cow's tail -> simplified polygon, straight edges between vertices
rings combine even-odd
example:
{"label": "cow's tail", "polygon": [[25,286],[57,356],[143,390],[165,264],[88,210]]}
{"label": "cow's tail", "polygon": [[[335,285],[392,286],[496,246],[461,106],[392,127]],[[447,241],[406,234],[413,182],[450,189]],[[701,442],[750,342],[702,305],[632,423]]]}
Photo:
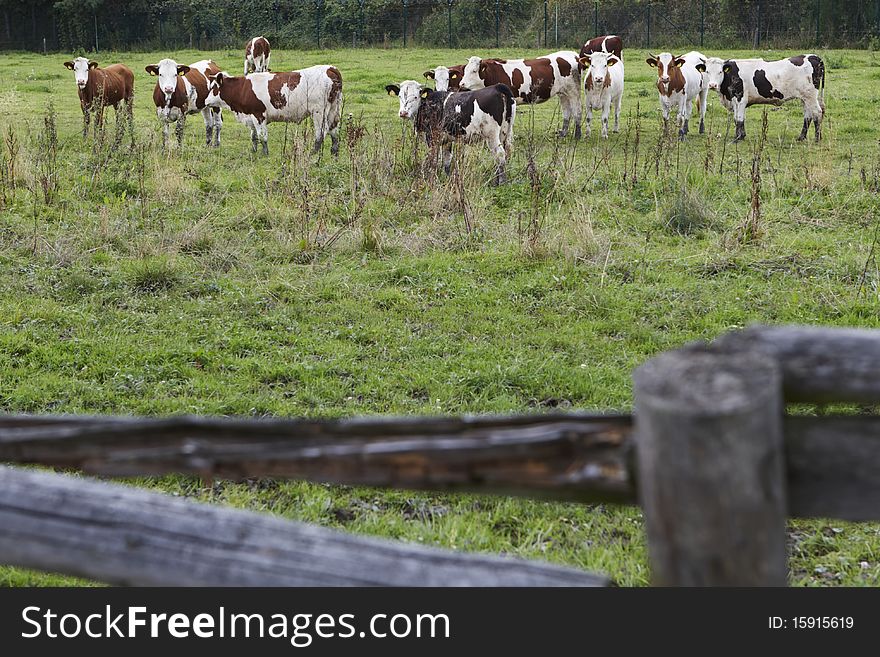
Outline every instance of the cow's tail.
{"label": "cow's tail", "polygon": [[509,122],[512,124],[515,111],[515,103],[513,91],[511,89],[508,85],[502,83],[495,86],[505,97],[505,112]]}
{"label": "cow's tail", "polygon": [[341,116],[343,100],[343,90],[342,77],[340,72],[336,67],[330,66],[327,70],[327,75],[331,80],[331,86],[329,91],[328,98],[330,109],[331,122],[334,128],[339,123]]}

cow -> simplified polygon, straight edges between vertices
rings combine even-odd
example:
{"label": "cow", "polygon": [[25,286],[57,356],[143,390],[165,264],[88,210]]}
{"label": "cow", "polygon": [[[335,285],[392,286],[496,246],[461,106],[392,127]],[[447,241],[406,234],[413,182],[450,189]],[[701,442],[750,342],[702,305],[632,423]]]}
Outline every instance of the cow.
{"label": "cow", "polygon": [[188,115],[200,112],[205,122],[206,138],[206,146],[219,147],[222,119],[220,108],[210,108],[205,105],[208,94],[208,76],[220,72],[218,65],[210,60],[201,60],[188,66],[179,64],[171,59],[162,59],[157,64],[145,66],[146,72],[158,79],[153,91],[153,99],[158,117],[163,124],[163,147],[167,147],[171,123],[176,122],[176,132],[179,146],[182,146],[186,119]]}
{"label": "cow", "polygon": [[87,59],[82,56],[70,61],[64,62],[65,67],[74,72],[83,118],[83,138],[87,137],[92,113],[95,113],[95,128],[97,132],[103,124],[104,109],[109,105],[115,108],[118,125],[121,107],[132,131],[134,80],[134,73],[124,64],[114,64],[101,69],[96,61]]}
{"label": "cow", "polygon": [[426,79],[433,79],[435,82],[435,91],[458,91],[460,87],[460,83],[464,72],[464,65],[456,65],[450,67],[440,66],[427,71],[423,74]]}
{"label": "cow", "polygon": [[699,133],[703,134],[708,91],[708,83],[706,71],[706,57],[698,52],[692,51],[678,57],[666,52],[656,55],[650,54],[646,60],[647,64],[657,69],[657,87],[665,127],[668,122],[670,111],[673,107],[677,108],[679,127],[679,139],[683,142],[689,130],[689,119],[692,113],[694,101],[698,103],[700,119]]}
{"label": "cow", "polygon": [[575,121],[575,138],[581,138],[581,103],[580,72],[577,53],[570,51],[560,51],[536,59],[514,60],[470,58],[466,64],[460,86],[460,90],[474,90],[500,83],[507,85],[513,92],[515,100],[519,103],[534,104],[542,103],[554,96],[559,96],[562,113],[563,124],[558,136],[566,137],[571,119]]}
{"label": "cow", "polygon": [[781,60],[768,62],[761,59],[732,59],[708,58],[707,63],[708,88],[717,91],[723,106],[733,112],[736,125],[735,143],[745,139],[745,111],[747,107],[758,104],[768,104],[779,105],[790,100],[799,100],[803,103],[804,122],[798,141],[806,140],[810,122],[814,125],[816,142],[821,140],[821,123],[824,117],[825,64],[816,54],[803,54]]}
{"label": "cow", "polygon": [[587,68],[585,76],[586,116],[586,131],[589,138],[591,131],[592,109],[602,109],[602,138],[608,138],[608,118],[613,104],[615,115],[614,133],[619,132],[619,122],[624,86],[624,65],[622,60],[615,55],[601,51],[597,51],[579,58],[579,64]]}
{"label": "cow", "polygon": [[622,52],[622,40],[619,36],[613,35],[606,35],[593,38],[586,42],[580,49],[579,57],[588,56],[595,52],[603,52],[613,54],[620,60],[623,61]]}
{"label": "cow", "polygon": [[271,52],[270,45],[267,39],[263,35],[252,39],[246,44],[244,66],[244,75],[254,72],[269,72],[269,67]]}
{"label": "cow", "polygon": [[443,164],[445,173],[449,175],[452,157],[452,142],[458,139],[465,141],[483,141],[494,155],[496,162],[495,183],[500,184],[506,182],[506,163],[513,144],[513,129],[516,111],[514,93],[507,85],[498,84],[471,91],[432,91],[412,79],[384,87],[389,95],[399,97],[399,116],[404,119],[413,119],[417,132],[424,132],[429,145],[438,140],[443,149]]}
{"label": "cow", "polygon": [[258,141],[262,142],[263,155],[268,155],[268,124],[274,122],[301,122],[307,117],[312,117],[315,139],[313,152],[318,153],[328,133],[331,138],[331,154],[338,155],[338,134],[342,105],[342,75],[336,67],[327,65],[317,65],[301,70],[279,73],[264,72],[238,77],[222,72],[209,76],[210,84],[206,106],[229,109],[240,122],[249,127],[251,131],[253,152],[257,151]]}

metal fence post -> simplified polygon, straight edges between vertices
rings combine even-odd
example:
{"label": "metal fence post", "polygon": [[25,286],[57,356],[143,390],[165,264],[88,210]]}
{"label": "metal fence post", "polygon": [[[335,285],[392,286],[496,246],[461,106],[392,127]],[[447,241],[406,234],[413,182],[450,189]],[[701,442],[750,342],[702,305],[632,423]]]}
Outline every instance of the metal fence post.
{"label": "metal fence post", "polygon": [[762,7],[761,0],[758,0],[757,5],[757,24],[754,41],[754,46],[756,49],[760,47],[761,31]]}
{"label": "metal fence post", "polygon": [[599,11],[599,5],[598,0],[594,1],[594,37],[599,35],[598,19]]}
{"label": "metal fence post", "polygon": [[646,47],[650,48],[651,37],[650,33],[651,25],[651,3],[649,2],[646,8]]}
{"label": "metal fence post", "polygon": [[94,17],[95,42],[95,52],[98,53],[99,51],[98,30],[98,26],[97,15],[95,12]]}
{"label": "metal fence post", "polygon": [[700,45],[702,49],[704,46],[705,20],[705,0],[701,0],[700,30]]}
{"label": "metal fence post", "polygon": [[544,46],[547,47],[548,43],[548,0],[544,0]]}
{"label": "metal fence post", "polygon": [[363,45],[365,42],[364,36],[365,26],[365,13],[364,9],[366,0],[359,0],[359,37],[360,45]]}
{"label": "metal fence post", "polygon": [[407,20],[408,0],[402,0],[403,6],[403,42],[403,47],[406,48],[407,44]]}
{"label": "metal fence post", "polygon": [[316,0],[315,5],[316,12],[315,27],[315,31],[316,47],[320,50],[321,44],[321,14],[322,10],[323,0]]}
{"label": "metal fence post", "polygon": [[453,46],[452,18],[452,8],[454,0],[447,0],[447,5],[448,39],[448,47],[451,49]]}
{"label": "metal fence post", "polygon": [[815,22],[816,26],[816,44],[818,45],[820,41],[820,30],[821,8],[821,0],[816,0]]}
{"label": "metal fence post", "polygon": [[500,0],[495,0],[495,45],[496,49],[500,47]]}

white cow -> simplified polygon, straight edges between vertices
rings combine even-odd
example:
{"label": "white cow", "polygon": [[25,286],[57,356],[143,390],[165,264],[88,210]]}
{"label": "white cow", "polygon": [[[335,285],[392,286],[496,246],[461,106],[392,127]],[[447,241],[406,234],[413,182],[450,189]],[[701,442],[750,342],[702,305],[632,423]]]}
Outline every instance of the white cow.
{"label": "white cow", "polygon": [[614,133],[619,132],[619,123],[624,87],[624,62],[615,55],[604,52],[595,52],[580,58],[579,63],[586,68],[585,77],[586,115],[586,128],[587,138],[591,133],[592,110],[597,109],[602,109],[602,138],[608,138],[608,121],[612,105],[615,113]]}
{"label": "white cow", "polygon": [[229,109],[239,121],[251,129],[253,151],[257,151],[258,141],[262,143],[264,155],[268,155],[268,124],[272,122],[292,122],[299,123],[308,117],[312,118],[315,136],[314,151],[319,151],[325,137],[329,134],[331,138],[331,154],[338,155],[338,130],[341,116],[342,100],[342,75],[336,67],[327,65],[317,65],[301,70],[282,73],[253,73],[246,76],[234,76],[221,72],[211,76],[206,105],[210,107]]}
{"label": "white cow", "polygon": [[768,104],[779,105],[787,101],[798,99],[803,103],[804,121],[802,131],[798,140],[806,139],[810,123],[814,124],[816,142],[821,139],[821,125],[825,111],[824,100],[820,92],[824,95],[825,77],[825,65],[821,58],[814,54],[803,54],[786,59],[769,62],[759,59],[729,59],[711,58],[707,60],[708,87],[718,92],[723,106],[733,112],[736,125],[735,143],[745,138],[745,109],[754,104]]}
{"label": "white cow", "polygon": [[676,108],[679,125],[679,139],[684,140],[689,130],[689,119],[692,114],[694,101],[697,100],[700,118],[700,135],[705,132],[704,120],[708,90],[708,80],[706,72],[706,57],[697,51],[691,51],[682,56],[676,57],[666,51],[657,55],[649,55],[646,61],[649,65],[656,68],[658,73],[657,86],[664,124],[668,122],[671,109]]}
{"label": "white cow", "polygon": [[435,91],[458,91],[461,81],[463,75],[464,65],[457,65],[451,67],[439,66],[425,72],[423,77],[435,80]]}

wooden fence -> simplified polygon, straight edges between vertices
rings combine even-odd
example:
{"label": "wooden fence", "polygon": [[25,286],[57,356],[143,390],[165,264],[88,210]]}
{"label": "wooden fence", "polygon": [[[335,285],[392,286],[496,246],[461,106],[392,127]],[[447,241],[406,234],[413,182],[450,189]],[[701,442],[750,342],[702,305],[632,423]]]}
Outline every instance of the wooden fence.
{"label": "wooden fence", "polygon": [[[658,585],[785,585],[787,578],[785,529],[786,517],[832,517],[850,520],[880,520],[880,417],[871,414],[787,415],[786,403],[856,403],[864,406],[880,402],[880,330],[758,326],[662,354],[634,372],[634,415],[568,414],[457,418],[437,417],[379,418],[329,421],[51,416],[0,416],[0,462],[42,465],[113,477],[187,473],[210,479],[267,477],[433,491],[465,491],[568,501],[640,504],[644,512],[653,582]],[[0,563],[83,576],[110,583],[145,585],[206,585],[579,586],[611,584],[607,577],[537,562],[454,552],[365,537],[66,474],[3,466],[0,470]]]}

